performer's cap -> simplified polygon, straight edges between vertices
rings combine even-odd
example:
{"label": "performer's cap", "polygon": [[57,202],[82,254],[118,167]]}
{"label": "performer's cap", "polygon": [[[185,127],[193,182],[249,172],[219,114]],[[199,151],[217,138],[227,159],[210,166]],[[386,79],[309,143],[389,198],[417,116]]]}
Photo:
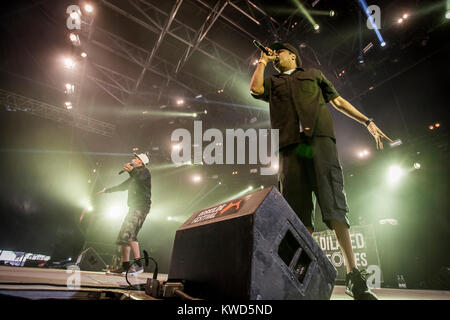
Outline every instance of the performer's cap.
{"label": "performer's cap", "polygon": [[134,156],[138,157],[143,163],[145,166],[149,163],[149,159],[147,155],[143,153],[139,154],[134,153]]}
{"label": "performer's cap", "polygon": [[288,43],[278,43],[276,42],[269,46],[269,48],[275,51],[276,50],[285,49],[296,55],[296,59],[297,67],[301,67],[302,64],[301,59],[297,50],[294,46]]}

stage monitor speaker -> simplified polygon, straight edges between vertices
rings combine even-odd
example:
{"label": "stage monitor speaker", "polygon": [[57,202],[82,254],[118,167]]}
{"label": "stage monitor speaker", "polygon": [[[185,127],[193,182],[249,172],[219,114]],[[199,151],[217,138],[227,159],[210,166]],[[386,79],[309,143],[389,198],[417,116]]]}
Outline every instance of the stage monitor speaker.
{"label": "stage monitor speaker", "polygon": [[270,187],[240,198],[229,201],[195,213],[176,231],[168,277],[168,281],[184,281],[186,293],[198,298],[211,299],[268,300],[329,299],[332,293],[337,272],[313,238],[283,197],[275,187]]}
{"label": "stage monitor speaker", "polygon": [[105,268],[106,270],[106,265],[102,258],[101,258],[93,248],[90,247],[85,250],[81,252],[77,259],[76,264],[82,271],[104,271]]}

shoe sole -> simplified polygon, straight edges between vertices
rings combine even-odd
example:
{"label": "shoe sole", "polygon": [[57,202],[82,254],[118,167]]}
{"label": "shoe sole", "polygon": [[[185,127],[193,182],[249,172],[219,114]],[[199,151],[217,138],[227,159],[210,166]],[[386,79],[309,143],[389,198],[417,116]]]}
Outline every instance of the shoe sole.
{"label": "shoe sole", "polygon": [[125,276],[125,272],[120,273],[116,273],[108,271],[104,273],[107,275],[118,276]]}
{"label": "shoe sole", "polygon": [[[144,270],[143,269],[136,271],[132,272],[128,272],[129,276],[131,273],[131,275],[135,274],[139,274],[144,272]],[[125,276],[125,273],[124,274]]]}

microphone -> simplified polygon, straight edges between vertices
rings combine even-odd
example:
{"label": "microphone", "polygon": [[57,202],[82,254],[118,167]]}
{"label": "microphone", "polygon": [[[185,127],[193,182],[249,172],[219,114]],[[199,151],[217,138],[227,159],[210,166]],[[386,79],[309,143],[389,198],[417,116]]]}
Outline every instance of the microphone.
{"label": "microphone", "polygon": [[[123,168],[118,174],[120,175],[125,172],[125,171]],[[130,163],[131,166],[133,166],[133,163]]]}
{"label": "microphone", "polygon": [[253,44],[259,49],[267,55],[271,55],[267,49],[258,41],[257,40],[253,40]]}
{"label": "microphone", "polygon": [[143,250],[145,263],[145,266],[148,266],[149,262],[149,258],[148,254],[146,250]]}

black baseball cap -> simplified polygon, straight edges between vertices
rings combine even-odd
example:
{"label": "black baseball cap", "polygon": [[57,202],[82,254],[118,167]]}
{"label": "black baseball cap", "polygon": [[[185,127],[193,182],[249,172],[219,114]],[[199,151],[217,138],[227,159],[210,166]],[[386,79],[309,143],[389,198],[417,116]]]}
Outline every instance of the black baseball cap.
{"label": "black baseball cap", "polygon": [[295,54],[296,55],[296,59],[297,67],[301,67],[302,63],[301,59],[297,50],[294,46],[288,43],[279,43],[277,42],[270,45],[269,48],[275,51],[276,50],[285,49]]}

